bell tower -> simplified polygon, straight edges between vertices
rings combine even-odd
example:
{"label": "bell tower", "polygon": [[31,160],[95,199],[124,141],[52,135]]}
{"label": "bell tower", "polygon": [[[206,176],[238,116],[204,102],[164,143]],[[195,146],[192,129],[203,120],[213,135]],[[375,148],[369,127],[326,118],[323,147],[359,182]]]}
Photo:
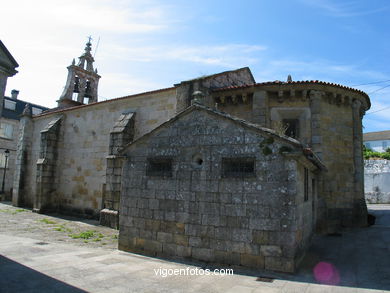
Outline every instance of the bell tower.
{"label": "bell tower", "polygon": [[68,71],[68,76],[64,90],[58,102],[58,108],[64,108],[97,102],[98,92],[98,84],[100,77],[97,73],[97,69],[93,68],[94,57],[91,54],[91,37],[89,37],[85,48],[85,52],[79,57],[79,61],[76,66],[74,58],[71,65],[67,67]]}

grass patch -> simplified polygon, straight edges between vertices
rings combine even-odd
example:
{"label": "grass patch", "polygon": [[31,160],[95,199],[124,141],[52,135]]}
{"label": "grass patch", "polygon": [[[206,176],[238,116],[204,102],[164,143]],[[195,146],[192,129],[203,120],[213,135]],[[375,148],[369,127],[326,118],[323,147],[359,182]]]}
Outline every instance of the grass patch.
{"label": "grass patch", "polygon": [[66,227],[63,225],[59,225],[53,229],[56,231],[62,232],[66,232],[71,233],[72,231],[70,228]]}
{"label": "grass patch", "polygon": [[87,231],[81,232],[78,234],[69,234],[70,237],[74,239],[90,239],[95,237],[96,236],[95,233],[96,231],[89,230]]}
{"label": "grass patch", "polygon": [[22,209],[1,209],[0,212],[6,213],[14,215],[18,213],[24,212],[28,210]]}
{"label": "grass patch", "polygon": [[56,224],[56,222],[51,220],[47,218],[43,218],[45,219],[41,219],[38,221],[46,224]]}

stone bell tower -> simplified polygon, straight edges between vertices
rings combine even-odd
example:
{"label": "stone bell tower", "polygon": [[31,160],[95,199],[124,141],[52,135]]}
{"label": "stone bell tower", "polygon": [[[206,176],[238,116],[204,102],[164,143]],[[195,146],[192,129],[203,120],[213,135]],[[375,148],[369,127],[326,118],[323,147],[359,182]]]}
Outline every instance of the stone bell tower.
{"label": "stone bell tower", "polygon": [[67,67],[68,69],[68,76],[64,90],[58,102],[58,108],[65,108],[84,104],[97,102],[98,92],[98,84],[100,77],[97,73],[97,69],[93,68],[94,57],[91,54],[91,38],[90,36],[86,44],[85,51],[79,58],[79,61],[76,66],[74,58],[71,65]]}

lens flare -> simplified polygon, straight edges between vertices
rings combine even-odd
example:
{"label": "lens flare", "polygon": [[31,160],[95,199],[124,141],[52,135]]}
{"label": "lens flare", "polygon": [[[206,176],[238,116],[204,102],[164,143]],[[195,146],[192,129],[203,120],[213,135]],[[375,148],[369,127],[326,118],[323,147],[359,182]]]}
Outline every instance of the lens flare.
{"label": "lens flare", "polygon": [[334,265],[330,263],[326,262],[320,262],[314,267],[313,272],[314,276],[317,281],[318,282],[322,284],[333,285],[337,285],[340,281],[340,276],[338,271]]}

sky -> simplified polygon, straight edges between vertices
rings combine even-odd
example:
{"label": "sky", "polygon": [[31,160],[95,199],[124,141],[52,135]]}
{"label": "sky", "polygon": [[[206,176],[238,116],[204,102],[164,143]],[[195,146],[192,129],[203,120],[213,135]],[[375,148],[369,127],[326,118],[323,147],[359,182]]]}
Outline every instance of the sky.
{"label": "sky", "polygon": [[11,89],[20,90],[19,99],[50,107],[55,107],[65,85],[68,65],[83,53],[87,37],[92,36],[92,53],[95,57],[95,64],[101,77],[99,84],[99,101],[172,86],[176,83],[201,76],[249,66],[257,82],[286,80],[289,73],[294,80],[318,80],[336,83],[360,89],[369,94],[372,106],[363,118],[364,132],[390,130],[390,2],[386,0],[249,0],[234,1],[228,0],[189,1],[179,0],[38,0],[32,1],[14,0],[2,3],[2,15],[0,19],[0,38],[20,65],[17,74],[8,80],[6,95],[10,96]]}

